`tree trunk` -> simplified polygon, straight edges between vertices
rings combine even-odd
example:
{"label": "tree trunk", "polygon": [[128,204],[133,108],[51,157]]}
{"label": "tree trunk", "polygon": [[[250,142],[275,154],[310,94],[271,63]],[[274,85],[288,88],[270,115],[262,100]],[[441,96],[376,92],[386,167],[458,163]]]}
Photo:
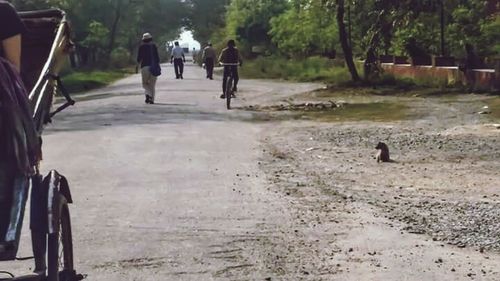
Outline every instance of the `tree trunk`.
{"label": "tree trunk", "polygon": [[345,12],[344,5],[344,0],[337,0],[337,19],[339,30],[339,37],[345,58],[345,60],[353,81],[359,81],[360,79],[353,60],[352,47],[348,42],[348,38],[344,21],[344,16]]}
{"label": "tree trunk", "polygon": [[122,0],[117,0],[117,6],[115,9],[115,15],[111,29],[109,43],[107,52],[108,58],[110,55],[114,48],[118,26],[121,16],[122,4]]}

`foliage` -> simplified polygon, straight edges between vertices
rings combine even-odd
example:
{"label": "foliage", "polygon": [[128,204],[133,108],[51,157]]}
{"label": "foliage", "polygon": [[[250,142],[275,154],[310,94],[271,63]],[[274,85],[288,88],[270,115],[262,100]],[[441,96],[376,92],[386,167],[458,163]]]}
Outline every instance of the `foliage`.
{"label": "foliage", "polygon": [[63,77],[63,81],[65,86],[69,92],[74,93],[82,92],[101,87],[105,86],[121,78],[130,73],[129,71],[125,70],[119,70],[111,71],[76,71],[68,74]]}
{"label": "foliage", "polygon": [[131,59],[139,44],[143,33],[148,32],[152,34],[156,42],[166,42],[174,39],[179,35],[187,14],[187,4],[182,0],[84,0],[15,0],[14,4],[21,10],[30,9],[44,9],[55,7],[66,11],[73,31],[73,38],[77,46],[77,55],[81,63],[85,65],[99,64],[106,65],[109,61],[114,50],[120,48],[127,50],[128,55]]}
{"label": "foliage", "polygon": [[88,26],[88,33],[84,40],[81,41],[81,44],[86,47],[93,49],[104,49],[106,44],[106,40],[109,34],[109,30],[101,23],[96,21],[91,21]]}
{"label": "foliage", "polygon": [[193,37],[203,44],[209,41],[214,32],[224,27],[225,21],[224,22],[227,0],[185,0],[188,8],[188,14],[185,20],[186,28],[193,32]]}
{"label": "foliage", "polygon": [[253,46],[265,46],[267,49],[272,48],[270,35],[268,34],[271,28],[270,20],[282,13],[288,8],[288,0],[275,0],[271,1],[267,0],[232,0],[226,15],[226,36],[229,38],[235,38],[239,43],[244,53],[250,53]]}
{"label": "foliage", "polygon": [[[365,58],[368,50],[373,49],[376,54],[406,54],[405,45],[411,37],[424,52],[430,55],[441,55],[441,10],[443,14],[445,55],[464,57],[464,43],[472,43],[480,56],[498,56],[500,52],[500,5],[496,0],[280,0],[69,0],[11,0],[21,10],[58,7],[66,11],[71,22],[79,60],[91,64],[114,64],[132,60],[139,44],[141,33],[151,32],[157,44],[175,39],[183,29],[191,30],[202,44],[210,40],[219,50],[230,37],[236,39],[243,54],[252,55],[252,47],[259,47],[265,50],[266,55],[276,55],[299,59],[313,56],[337,54],[348,59],[351,53],[358,59]],[[340,2],[344,8],[343,19],[337,20]],[[128,60],[123,59],[128,55]]]}
{"label": "foliage", "polygon": [[335,19],[324,2],[313,0],[293,0],[290,8],[282,14],[272,19],[271,20],[271,29],[269,33],[272,37],[272,41],[276,44],[281,52],[288,55],[301,57],[322,54],[330,54],[334,53],[336,44],[338,44],[337,27]]}

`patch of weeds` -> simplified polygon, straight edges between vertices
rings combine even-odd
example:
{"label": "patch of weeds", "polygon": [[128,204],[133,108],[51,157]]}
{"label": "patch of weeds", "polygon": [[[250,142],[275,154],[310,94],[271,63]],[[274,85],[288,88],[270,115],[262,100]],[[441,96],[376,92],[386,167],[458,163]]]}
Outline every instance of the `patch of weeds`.
{"label": "patch of weeds", "polygon": [[66,74],[62,78],[64,85],[70,93],[78,93],[87,91],[98,88],[103,87],[132,73],[130,69],[112,69],[108,70],[101,70],[81,71],[77,71]]}
{"label": "patch of weeds", "polygon": [[488,105],[491,111],[491,116],[496,119],[499,120],[500,120],[500,97],[494,97],[496,98],[492,98],[485,101]]}
{"label": "patch of weeds", "polygon": [[359,121],[363,121],[365,120],[378,122],[397,121],[408,119],[410,116],[408,113],[408,106],[401,103],[379,102],[381,103],[369,103],[347,104],[333,110],[326,111],[304,112],[300,115],[319,121],[326,122]]}

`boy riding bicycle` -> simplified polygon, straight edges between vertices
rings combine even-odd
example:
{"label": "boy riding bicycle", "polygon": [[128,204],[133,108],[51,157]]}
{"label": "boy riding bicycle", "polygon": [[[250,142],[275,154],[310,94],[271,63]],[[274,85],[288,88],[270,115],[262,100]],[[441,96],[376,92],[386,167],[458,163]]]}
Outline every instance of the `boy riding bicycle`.
{"label": "boy riding bicycle", "polygon": [[227,43],[227,48],[223,49],[219,57],[219,63],[224,66],[223,81],[222,85],[223,93],[220,98],[224,99],[226,92],[226,86],[228,78],[231,74],[234,79],[233,93],[237,91],[237,84],[239,80],[238,69],[238,63],[241,67],[243,62],[241,55],[239,51],[236,47],[235,41],[230,39]]}

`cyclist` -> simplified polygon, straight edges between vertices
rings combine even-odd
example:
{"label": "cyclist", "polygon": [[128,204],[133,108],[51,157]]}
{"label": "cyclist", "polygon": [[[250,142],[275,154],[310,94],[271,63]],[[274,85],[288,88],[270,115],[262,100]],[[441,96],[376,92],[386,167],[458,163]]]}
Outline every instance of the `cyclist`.
{"label": "cyclist", "polygon": [[219,63],[223,64],[235,64],[233,65],[224,65],[223,81],[222,85],[223,93],[219,98],[225,98],[226,85],[229,75],[232,74],[234,81],[233,92],[237,92],[237,84],[239,80],[238,69],[237,63],[241,66],[243,62],[241,55],[239,51],[236,47],[235,41],[231,39],[227,43],[227,48],[223,49],[219,57]]}

